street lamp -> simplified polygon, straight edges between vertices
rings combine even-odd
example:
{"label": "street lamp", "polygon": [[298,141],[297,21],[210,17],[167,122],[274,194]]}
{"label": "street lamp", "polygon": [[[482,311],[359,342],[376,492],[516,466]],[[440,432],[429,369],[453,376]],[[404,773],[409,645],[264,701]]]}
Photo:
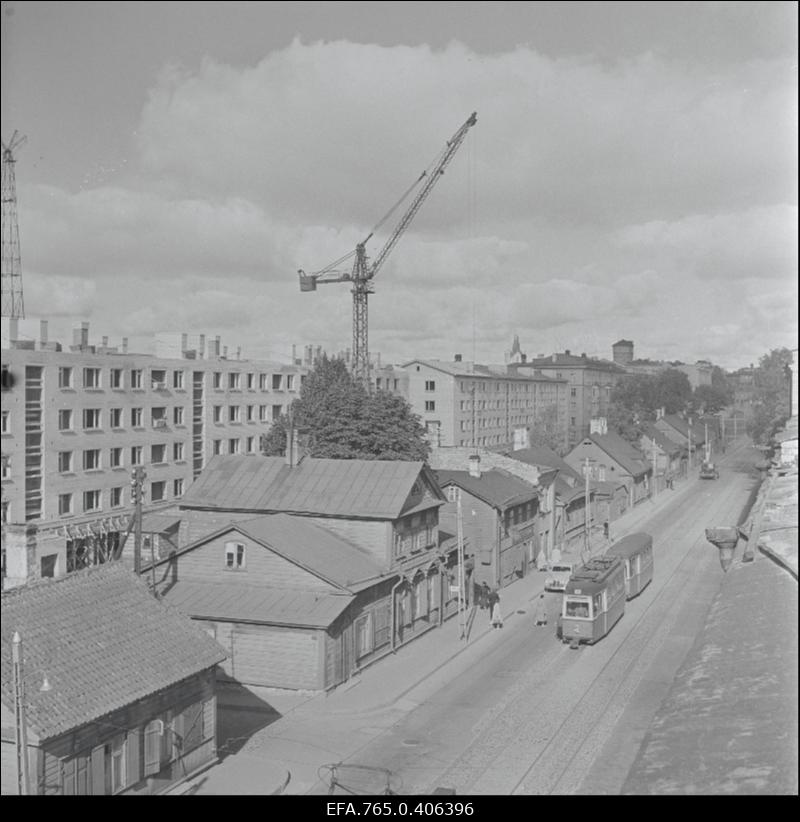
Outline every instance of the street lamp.
{"label": "street lamp", "polygon": [[718,548],[719,552],[719,559],[723,572],[727,572],[732,562],[735,550],[740,534],[739,529],[735,526],[724,526],[705,529],[706,539]]}

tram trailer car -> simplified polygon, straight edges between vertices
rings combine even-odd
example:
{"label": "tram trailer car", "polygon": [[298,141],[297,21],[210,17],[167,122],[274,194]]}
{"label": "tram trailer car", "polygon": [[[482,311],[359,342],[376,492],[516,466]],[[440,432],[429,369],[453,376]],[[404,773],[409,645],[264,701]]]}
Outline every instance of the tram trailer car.
{"label": "tram trailer car", "polygon": [[654,565],[652,536],[643,532],[627,535],[615,543],[605,552],[605,556],[617,556],[623,562],[625,574],[626,600],[629,600],[640,594],[653,578]]}
{"label": "tram trailer car", "polygon": [[622,560],[617,556],[602,556],[590,560],[573,572],[562,597],[562,608],[556,634],[563,642],[593,644],[605,636],[623,615],[626,601],[625,572]]}

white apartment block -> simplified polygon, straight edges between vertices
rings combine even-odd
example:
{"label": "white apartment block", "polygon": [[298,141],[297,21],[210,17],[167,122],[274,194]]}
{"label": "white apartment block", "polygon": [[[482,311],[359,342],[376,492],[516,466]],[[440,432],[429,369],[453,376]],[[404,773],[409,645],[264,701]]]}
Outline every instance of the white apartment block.
{"label": "white apartment block", "polygon": [[547,412],[553,413],[565,444],[567,440],[567,381],[536,374],[519,374],[507,371],[506,366],[486,366],[464,361],[457,355],[453,362],[419,359],[410,361],[402,366],[408,375],[408,400],[414,412],[420,416],[433,446],[457,446],[490,447],[500,446],[527,447],[527,436]]}
{"label": "white apartment block", "polygon": [[203,336],[199,348],[187,349],[187,335],[177,335],[178,343],[162,357],[128,352],[125,340],[121,348],[89,345],[87,323],[76,329],[71,347],[48,341],[43,321],[39,340],[16,340],[16,324],[11,320],[2,362],[14,379],[14,387],[2,393],[2,446],[3,588],[32,579],[60,575],[104,560],[116,549],[128,528],[132,507],[131,473],[136,466],[145,467],[144,510],[155,511],[176,504],[213,454],[257,454],[261,438],[297,395],[308,368],[271,362],[225,358],[217,337],[206,352]]}

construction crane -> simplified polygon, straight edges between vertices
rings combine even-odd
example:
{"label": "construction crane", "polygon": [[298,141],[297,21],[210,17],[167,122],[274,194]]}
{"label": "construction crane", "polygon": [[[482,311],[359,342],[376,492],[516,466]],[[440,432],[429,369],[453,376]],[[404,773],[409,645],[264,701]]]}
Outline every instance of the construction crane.
{"label": "construction crane", "polygon": [[[470,129],[478,120],[474,111],[467,120],[450,139],[430,170],[425,170],[392,208],[355,249],[316,272],[308,274],[302,270],[298,270],[301,291],[315,291],[318,284],[351,282],[353,299],[353,374],[369,388],[368,315],[368,295],[374,292],[372,281],[452,159]],[[366,244],[383,224],[406,199],[421,182],[422,186],[383,246],[370,265],[366,251]],[[352,271],[341,271],[336,268],[354,256]]]}
{"label": "construction crane", "polygon": [[18,223],[15,172],[15,152],[27,139],[15,130],[8,142],[2,141],[2,298],[1,313],[3,317],[24,319],[25,315],[23,298],[21,260]]}

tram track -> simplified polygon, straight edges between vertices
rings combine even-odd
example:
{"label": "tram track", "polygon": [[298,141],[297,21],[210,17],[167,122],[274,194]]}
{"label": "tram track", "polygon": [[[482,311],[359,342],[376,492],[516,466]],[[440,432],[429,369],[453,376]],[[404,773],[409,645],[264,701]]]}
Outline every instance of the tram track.
{"label": "tram track", "polygon": [[[668,548],[656,554],[656,578],[640,597],[627,604],[625,616],[598,645],[581,651],[579,657],[563,643],[546,651],[474,726],[473,742],[437,780],[469,793],[515,794],[574,793],[656,658],[670,641],[680,612],[696,591],[692,580],[711,577],[717,554],[705,542],[704,533],[697,523],[699,508],[693,505],[676,510],[672,506],[655,513],[645,529],[659,534],[658,542]],[[743,482],[737,481],[728,486],[723,494],[711,500],[703,519],[736,518],[742,503]],[[689,498],[705,486],[701,483],[684,490]],[[704,494],[713,494],[719,486],[705,488]],[[686,542],[685,551],[668,550]],[[610,655],[601,656],[599,652],[610,650]],[[694,531],[694,539],[685,538]]]}

